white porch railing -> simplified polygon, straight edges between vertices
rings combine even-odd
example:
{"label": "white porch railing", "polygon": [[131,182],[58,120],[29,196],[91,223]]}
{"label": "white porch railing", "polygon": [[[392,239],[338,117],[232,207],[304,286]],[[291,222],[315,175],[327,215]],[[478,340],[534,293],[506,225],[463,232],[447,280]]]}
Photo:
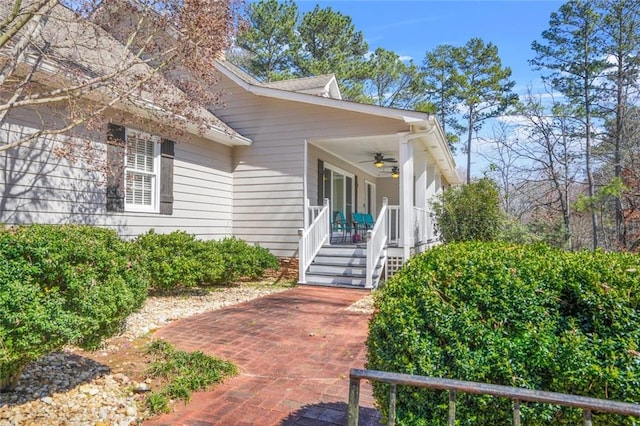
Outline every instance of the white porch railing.
{"label": "white porch railing", "polygon": [[[301,228],[298,230],[299,240],[299,283],[306,283],[306,271],[324,243],[329,242],[331,231],[330,220],[331,222],[329,199],[325,199],[322,208],[316,209],[317,206],[309,207],[308,211],[315,212],[311,214],[315,216],[311,224],[307,229]],[[310,214],[306,210],[305,214]],[[318,213],[314,214],[317,209]]]}
{"label": "white porch railing", "polygon": [[373,288],[373,273],[387,245],[389,228],[389,216],[388,199],[385,197],[382,202],[382,207],[373,229],[367,231],[366,274],[366,279],[365,286],[368,288]]}
{"label": "white porch railing", "polygon": [[387,223],[387,232],[389,243],[398,243],[400,239],[400,206],[394,205],[388,207],[388,215],[389,217]]}

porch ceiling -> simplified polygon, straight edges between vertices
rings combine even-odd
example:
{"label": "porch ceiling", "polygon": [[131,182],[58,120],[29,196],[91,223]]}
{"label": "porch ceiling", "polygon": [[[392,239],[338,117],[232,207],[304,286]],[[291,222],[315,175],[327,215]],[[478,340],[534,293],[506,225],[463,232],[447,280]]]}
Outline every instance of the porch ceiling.
{"label": "porch ceiling", "polygon": [[[390,176],[391,167],[400,163],[385,163],[384,168],[376,168],[373,164],[374,153],[381,153],[386,157],[392,157],[399,160],[399,146],[400,136],[395,133],[386,135],[377,135],[343,138],[336,138],[328,140],[309,140],[309,143],[338,157],[355,167],[360,169],[376,177],[381,178]],[[443,176],[452,184],[459,183],[455,164],[448,150],[443,150],[435,134],[429,132],[421,135],[414,140],[414,153],[416,157],[425,156],[431,164],[435,164]]]}
{"label": "porch ceiling", "polygon": [[[376,177],[390,177],[390,167],[399,163],[385,163],[385,167],[381,168],[376,168],[373,164],[373,160],[375,153],[381,153],[386,157],[391,157],[399,159],[398,140],[398,134],[393,134],[389,135],[375,135],[371,136],[309,141],[312,144],[338,157],[353,166]],[[360,163],[367,160],[368,162]]]}

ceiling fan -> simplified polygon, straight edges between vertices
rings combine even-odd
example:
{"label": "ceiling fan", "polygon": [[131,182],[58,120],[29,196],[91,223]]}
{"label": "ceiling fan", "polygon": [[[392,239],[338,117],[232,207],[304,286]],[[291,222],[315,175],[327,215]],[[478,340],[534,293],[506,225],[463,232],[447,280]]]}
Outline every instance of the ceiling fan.
{"label": "ceiling fan", "polygon": [[399,167],[397,166],[393,166],[389,169],[391,170],[383,170],[382,173],[389,174],[390,174],[391,177],[395,179],[399,178],[400,173],[399,172]]}
{"label": "ceiling fan", "polygon": [[360,161],[360,163],[365,163],[372,162],[374,166],[378,168],[382,168],[383,167],[385,162],[393,163],[397,163],[396,159],[392,157],[386,157],[381,153],[376,153],[375,152],[373,161],[370,160]]}

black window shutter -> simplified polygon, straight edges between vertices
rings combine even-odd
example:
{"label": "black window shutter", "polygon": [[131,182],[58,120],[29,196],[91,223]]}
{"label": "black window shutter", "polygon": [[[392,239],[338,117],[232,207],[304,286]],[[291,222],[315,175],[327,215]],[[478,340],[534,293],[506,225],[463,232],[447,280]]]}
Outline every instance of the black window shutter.
{"label": "black window shutter", "polygon": [[161,148],[160,175],[160,214],[167,215],[173,215],[173,199],[174,155],[175,157],[174,150],[175,142],[167,139],[162,139]]}
{"label": "black window shutter", "polygon": [[107,135],[107,194],[106,208],[108,212],[120,212],[124,211],[124,199],[125,195],[124,190],[124,177],[125,133],[125,127],[109,123]]}
{"label": "black window shutter", "polygon": [[324,162],[318,158],[318,172],[317,176],[318,180],[317,185],[317,205],[319,206],[323,205],[324,195]]}
{"label": "black window shutter", "polygon": [[358,201],[358,177],[356,174],[354,177],[354,211],[358,212],[359,208]]}

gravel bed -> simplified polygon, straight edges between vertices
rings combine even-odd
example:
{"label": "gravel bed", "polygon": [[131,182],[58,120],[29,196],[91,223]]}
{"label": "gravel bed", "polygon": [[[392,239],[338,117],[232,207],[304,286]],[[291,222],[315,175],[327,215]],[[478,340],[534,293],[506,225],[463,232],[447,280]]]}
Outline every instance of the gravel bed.
{"label": "gravel bed", "polygon": [[[29,425],[59,425],[124,426],[137,423],[139,416],[132,390],[136,385],[123,373],[112,374],[109,367],[87,358],[76,355],[70,349],[47,355],[27,366],[14,392],[0,393],[0,426]],[[172,321],[208,311],[243,302],[288,289],[271,285],[255,286],[240,285],[203,292],[191,292],[169,297],[149,297],[142,309],[128,318],[125,329],[121,336],[131,340],[142,336]],[[107,340],[103,351],[119,349]]]}

